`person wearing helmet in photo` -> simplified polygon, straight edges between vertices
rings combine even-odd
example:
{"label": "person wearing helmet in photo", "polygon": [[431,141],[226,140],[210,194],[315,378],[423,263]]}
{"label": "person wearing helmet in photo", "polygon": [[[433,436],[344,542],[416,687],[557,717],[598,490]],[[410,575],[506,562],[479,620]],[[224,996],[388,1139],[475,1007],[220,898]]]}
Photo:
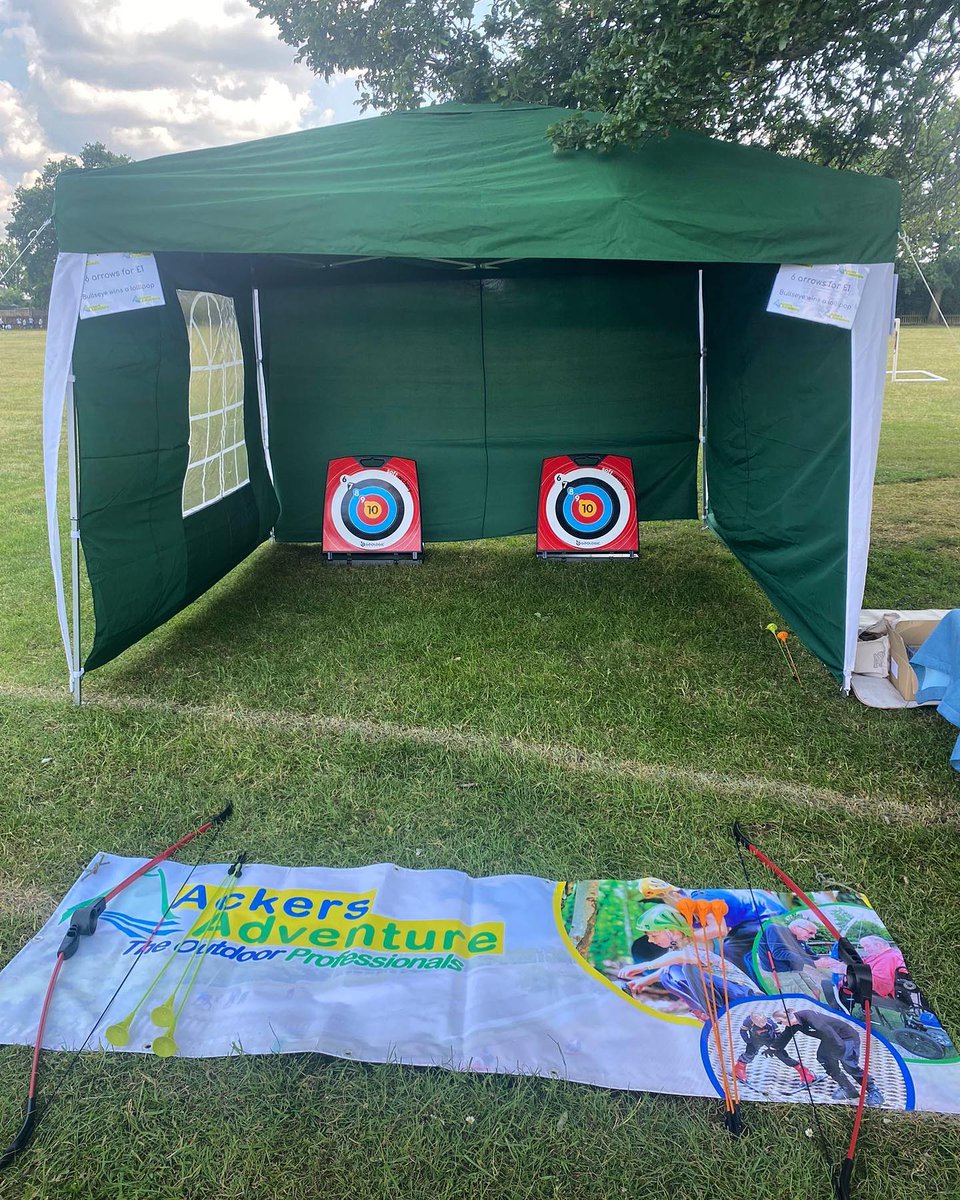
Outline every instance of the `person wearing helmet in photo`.
{"label": "person wearing helmet in photo", "polygon": [[801,1081],[806,1084],[813,1083],[816,1079],[815,1074],[797,1060],[791,1058],[779,1044],[778,1040],[783,1027],[771,1017],[759,1010],[748,1014],[740,1027],[739,1034],[745,1045],[745,1049],[735,1062],[734,1074],[741,1083],[748,1083],[748,1066],[760,1052],[773,1056],[796,1071]]}
{"label": "person wearing helmet in photo", "polygon": [[652,877],[638,879],[637,886],[645,900],[657,900],[674,908],[678,899],[685,898],[708,901],[722,901],[727,907],[727,914],[719,925],[710,917],[704,928],[704,936],[708,939],[722,938],[724,954],[728,962],[734,964],[758,985],[761,981],[757,976],[752,960],[752,951],[762,924],[767,927],[770,918],[784,915],[789,911],[781,899],[772,892],[756,889],[752,892],[746,889],[681,889],[666,881]]}
{"label": "person wearing helmet in photo", "polygon": [[[637,997],[654,984],[679,1001],[699,1020],[707,1021],[709,1005],[704,990],[704,979],[712,994],[711,999],[718,1012],[724,1011],[725,1003],[722,969],[719,956],[702,946],[698,950],[694,948],[690,927],[678,911],[665,903],[650,905],[637,923],[638,943],[643,939],[664,952],[653,958],[644,958],[636,942],[633,948],[634,965],[619,970],[618,978],[624,982],[627,993]],[[727,995],[731,1002],[760,994],[753,981],[733,964],[726,967],[727,981]]]}

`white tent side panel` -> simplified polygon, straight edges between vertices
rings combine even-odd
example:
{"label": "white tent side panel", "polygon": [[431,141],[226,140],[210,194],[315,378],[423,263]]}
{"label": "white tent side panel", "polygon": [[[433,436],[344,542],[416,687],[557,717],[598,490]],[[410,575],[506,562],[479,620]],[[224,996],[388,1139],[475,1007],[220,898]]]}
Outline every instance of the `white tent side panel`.
{"label": "white tent side panel", "polygon": [[71,690],[77,685],[75,674],[79,669],[71,649],[71,632],[67,617],[58,506],[58,478],[64,419],[68,395],[72,395],[72,360],[86,265],[86,255],[81,253],[60,253],[56,261],[49,304],[43,387],[43,459],[48,539],[54,583],[58,620],[71,678]]}
{"label": "white tent side panel", "polygon": [[894,266],[888,263],[871,265],[851,335],[851,397],[850,476],[848,506],[848,540],[844,663],[844,689],[849,688],[856,651],[860,611],[862,607],[869,551],[874,482],[879,446],[888,339],[891,330],[894,280]]}

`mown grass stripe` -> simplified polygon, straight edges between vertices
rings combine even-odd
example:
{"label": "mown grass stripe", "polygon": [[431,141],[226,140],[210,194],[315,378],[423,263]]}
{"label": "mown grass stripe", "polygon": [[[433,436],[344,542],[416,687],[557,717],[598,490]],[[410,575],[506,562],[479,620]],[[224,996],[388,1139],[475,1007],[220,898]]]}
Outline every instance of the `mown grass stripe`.
{"label": "mown grass stripe", "polygon": [[[631,779],[650,784],[677,784],[731,798],[780,800],[813,808],[824,807],[904,825],[938,822],[945,827],[960,827],[960,810],[926,799],[910,802],[872,795],[857,795],[753,775],[737,775],[629,759],[619,759],[577,747],[489,734],[474,730],[417,726],[385,721],[278,710],[253,709],[184,703],[145,696],[101,694],[86,702],[108,711],[140,711],[214,722],[246,729],[310,732],[327,736],[349,735],[373,742],[393,741],[471,754],[505,753],[569,771]],[[66,693],[51,689],[11,687],[0,683],[0,697],[61,705],[70,704]]]}

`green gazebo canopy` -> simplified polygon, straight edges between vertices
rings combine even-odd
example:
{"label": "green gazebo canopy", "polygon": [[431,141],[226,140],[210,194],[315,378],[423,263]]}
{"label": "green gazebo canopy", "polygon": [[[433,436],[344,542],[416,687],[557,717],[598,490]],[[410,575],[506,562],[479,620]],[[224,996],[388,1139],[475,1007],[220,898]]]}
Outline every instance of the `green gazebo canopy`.
{"label": "green gazebo canopy", "polygon": [[57,183],[57,231],[62,250],[138,250],[478,259],[517,258],[763,263],[888,262],[894,258],[900,189],[892,180],[828,170],[766,151],[683,132],[650,137],[635,151],[553,153],[546,128],[571,115],[567,110],[532,106],[447,104],[230,146],[166,156],[103,171],[64,173]]}
{"label": "green gazebo canopy", "polygon": [[[617,453],[633,460],[640,521],[697,517],[697,466],[702,433],[708,491],[706,517],[808,644],[840,679],[848,677],[865,569],[899,197],[895,182],[789,160],[760,149],[675,131],[607,154],[553,151],[546,129],[571,114],[543,107],[447,104],[237,145],[169,156],[104,170],[64,173],[57,180],[56,223],[63,261],[51,308],[54,364],[72,361],[80,463],[79,524],[97,625],[86,670],[106,662],[201,594],[271,534],[285,541],[320,541],[326,462],[342,455],[393,454],[417,459],[427,540],[490,537],[532,529],[541,459],[559,453]],[[767,313],[767,298],[780,263],[855,263],[869,266],[862,310],[850,331]],[[165,305],[76,322],[85,255],[115,251],[155,254]],[[243,446],[219,446],[227,421],[194,411],[198,372],[221,388],[238,368]],[[236,485],[188,506],[185,481],[190,464],[225,461]],[[232,361],[218,360],[193,321],[197,296],[229,326]],[[60,376],[47,367],[48,437],[63,403]]]}

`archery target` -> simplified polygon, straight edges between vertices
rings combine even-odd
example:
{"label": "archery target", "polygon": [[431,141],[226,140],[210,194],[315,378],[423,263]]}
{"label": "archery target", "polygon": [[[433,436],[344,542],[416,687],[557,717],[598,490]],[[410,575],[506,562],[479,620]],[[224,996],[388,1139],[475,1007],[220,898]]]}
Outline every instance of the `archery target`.
{"label": "archery target", "polygon": [[389,459],[381,466],[364,468],[356,459],[331,462],[327,486],[324,540],[324,549],[332,553],[379,552],[418,552],[421,548],[419,509],[415,465],[407,460]]}
{"label": "archery target", "polygon": [[636,549],[635,545],[625,545],[623,540],[631,540],[630,529],[636,530],[635,506],[628,463],[624,476],[602,465],[606,461],[619,463],[627,460],[603,460],[592,466],[578,466],[570,459],[555,460],[552,478],[547,479],[545,467],[541,496],[541,549],[579,552],[625,550]]}

